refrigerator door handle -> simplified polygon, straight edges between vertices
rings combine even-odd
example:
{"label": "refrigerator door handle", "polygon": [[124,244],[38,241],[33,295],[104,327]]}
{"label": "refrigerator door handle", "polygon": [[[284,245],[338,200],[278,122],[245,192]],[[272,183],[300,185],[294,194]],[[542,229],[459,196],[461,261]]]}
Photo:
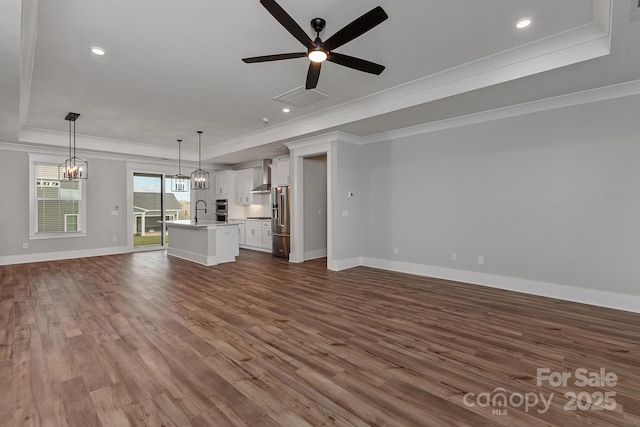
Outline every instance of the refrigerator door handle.
{"label": "refrigerator door handle", "polygon": [[286,207],[286,199],[285,192],[281,190],[280,195],[280,201],[278,207],[279,211],[278,220],[278,225],[281,227],[285,225],[286,221],[284,208]]}

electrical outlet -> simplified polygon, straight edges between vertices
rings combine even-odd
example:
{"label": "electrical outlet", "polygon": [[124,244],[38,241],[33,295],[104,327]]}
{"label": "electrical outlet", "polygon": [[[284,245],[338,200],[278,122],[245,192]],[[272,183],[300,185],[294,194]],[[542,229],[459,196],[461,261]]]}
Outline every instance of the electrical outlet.
{"label": "electrical outlet", "polygon": [[113,242],[117,242],[117,236],[113,236],[112,238]]}
{"label": "electrical outlet", "polygon": [[457,254],[455,253],[451,253],[451,261],[456,262],[457,260]]}
{"label": "electrical outlet", "polygon": [[399,251],[398,247],[394,247],[393,249],[393,253],[396,254],[400,253],[399,252]]}
{"label": "electrical outlet", "polygon": [[23,249],[27,249],[28,247],[28,242],[27,244],[26,242],[22,244]]}
{"label": "electrical outlet", "polygon": [[344,217],[348,217],[349,215],[349,211],[347,210],[343,210],[342,212],[342,216]]}
{"label": "electrical outlet", "polygon": [[478,263],[479,265],[483,265],[484,263],[484,256],[478,256]]}

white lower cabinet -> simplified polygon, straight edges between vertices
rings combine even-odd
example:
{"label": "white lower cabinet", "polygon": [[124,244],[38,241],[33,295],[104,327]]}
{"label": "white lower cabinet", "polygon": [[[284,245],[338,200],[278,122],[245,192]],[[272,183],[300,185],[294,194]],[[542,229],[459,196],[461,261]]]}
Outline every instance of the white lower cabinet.
{"label": "white lower cabinet", "polygon": [[247,246],[258,247],[262,247],[262,221],[247,220],[245,224],[245,241]]}
{"label": "white lower cabinet", "polygon": [[267,249],[268,251],[272,251],[272,238],[271,221],[262,221],[262,247],[263,249]]}
{"label": "white lower cabinet", "polygon": [[234,219],[230,219],[227,221],[231,224],[237,224],[238,232],[238,238],[239,246],[248,249],[258,250],[266,252],[272,252],[272,241],[271,220],[256,220]]}
{"label": "white lower cabinet", "polygon": [[237,224],[238,232],[238,241],[240,246],[244,246],[246,244],[245,235],[245,220],[229,219],[228,222],[230,223]]}
{"label": "white lower cabinet", "polygon": [[272,248],[271,220],[248,220],[230,219],[228,223],[234,223],[238,225],[239,241],[239,245],[244,248],[267,252],[271,252]]}

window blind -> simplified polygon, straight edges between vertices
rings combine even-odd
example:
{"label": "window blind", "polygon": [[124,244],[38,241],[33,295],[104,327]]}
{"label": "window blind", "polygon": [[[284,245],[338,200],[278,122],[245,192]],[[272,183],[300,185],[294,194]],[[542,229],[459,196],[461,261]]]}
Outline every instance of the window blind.
{"label": "window blind", "polygon": [[81,231],[79,227],[80,204],[82,200],[81,181],[58,181],[58,165],[36,163],[34,168],[35,172],[36,194],[36,233],[60,233]]}

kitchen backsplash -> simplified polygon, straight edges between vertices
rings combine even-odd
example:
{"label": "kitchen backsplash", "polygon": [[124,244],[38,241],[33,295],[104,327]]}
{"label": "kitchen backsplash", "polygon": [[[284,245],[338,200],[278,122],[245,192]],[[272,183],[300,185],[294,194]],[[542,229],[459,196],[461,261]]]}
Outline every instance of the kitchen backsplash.
{"label": "kitchen backsplash", "polygon": [[[262,199],[262,203],[249,205],[244,207],[245,218],[248,217],[271,217],[270,194],[262,194],[258,196]],[[258,195],[254,195],[254,198]]]}

